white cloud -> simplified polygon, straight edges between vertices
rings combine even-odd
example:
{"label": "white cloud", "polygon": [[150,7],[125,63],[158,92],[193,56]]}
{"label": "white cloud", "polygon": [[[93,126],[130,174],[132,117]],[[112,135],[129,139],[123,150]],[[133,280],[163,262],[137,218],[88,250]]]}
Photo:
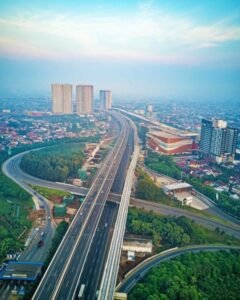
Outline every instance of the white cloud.
{"label": "white cloud", "polygon": [[0,56],[7,57],[15,58],[17,57],[26,58],[24,57],[51,59],[60,59],[60,57],[57,53],[47,49],[33,46],[31,44],[22,42],[17,40],[7,39],[9,38],[0,37]]}
{"label": "white cloud", "polygon": [[78,15],[60,14],[53,12],[36,12],[38,13],[27,12],[23,15],[0,18],[0,30],[1,44],[5,53],[9,52],[13,55],[14,49],[18,48],[21,54],[27,56],[34,56],[54,58],[59,58],[98,57],[111,57],[114,59],[132,59],[175,62],[184,62],[197,60],[202,48],[216,48],[223,43],[233,41],[240,41],[240,26],[233,25],[229,19],[223,20],[207,25],[202,25],[197,23],[189,17],[174,15],[157,10],[152,9],[151,0],[147,4],[141,5],[134,15],[98,15],[97,12],[85,15]]}

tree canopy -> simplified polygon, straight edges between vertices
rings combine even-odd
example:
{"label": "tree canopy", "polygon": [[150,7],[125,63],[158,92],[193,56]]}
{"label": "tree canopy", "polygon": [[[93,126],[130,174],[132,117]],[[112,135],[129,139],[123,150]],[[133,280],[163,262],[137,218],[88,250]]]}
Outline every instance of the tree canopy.
{"label": "tree canopy", "polygon": [[78,169],[82,166],[84,158],[83,148],[83,144],[76,144],[70,146],[72,147],[60,148],[55,146],[50,148],[37,151],[31,152],[23,156],[21,163],[21,168],[26,172],[32,175],[46,180],[55,181],[64,181],[70,177],[78,177]]}
{"label": "tree canopy", "polygon": [[212,300],[210,299],[219,300],[226,299],[233,300],[240,299],[239,289],[240,285],[240,251],[234,251],[228,252],[222,251],[217,252],[187,253],[171,261],[167,261],[162,263],[158,266],[151,269],[147,274],[134,288],[127,298],[130,300]]}
{"label": "tree canopy", "polygon": [[182,207],[182,206],[181,202],[171,198],[164,193],[163,189],[155,185],[155,184],[148,174],[147,174],[143,171],[139,169],[137,169],[137,175],[138,179],[136,187],[136,191],[135,194],[137,198],[153,201],[159,202],[172,206]]}
{"label": "tree canopy", "polygon": [[208,229],[196,223],[192,220],[183,216],[178,217],[170,216],[160,216],[153,212],[147,212],[141,209],[131,208],[130,207],[127,219],[127,231],[132,234],[145,235],[151,236],[153,240],[153,244],[156,246],[156,250],[159,251],[171,247],[193,244],[220,243],[225,243],[229,244],[234,243],[239,244],[238,240],[223,233],[221,230],[217,229],[214,231]]}
{"label": "tree canopy", "polygon": [[156,153],[149,150],[148,153],[147,157],[145,159],[145,163],[150,169],[155,170],[155,171],[166,175],[172,177],[176,179],[180,179],[181,177],[181,169],[176,165],[171,156],[161,155]]}

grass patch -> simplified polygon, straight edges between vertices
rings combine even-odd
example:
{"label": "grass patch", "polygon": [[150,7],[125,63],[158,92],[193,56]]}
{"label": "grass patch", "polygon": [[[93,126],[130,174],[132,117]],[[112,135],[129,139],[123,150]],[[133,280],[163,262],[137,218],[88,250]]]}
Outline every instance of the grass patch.
{"label": "grass patch", "polygon": [[40,194],[46,198],[51,201],[58,200],[56,199],[63,198],[64,196],[68,196],[72,194],[71,193],[54,189],[46,188],[48,187],[43,187],[35,185],[31,185],[32,188]]}

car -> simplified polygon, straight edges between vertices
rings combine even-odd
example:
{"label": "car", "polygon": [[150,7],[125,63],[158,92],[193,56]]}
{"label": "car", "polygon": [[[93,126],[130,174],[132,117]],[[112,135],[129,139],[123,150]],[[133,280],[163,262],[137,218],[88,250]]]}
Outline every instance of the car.
{"label": "car", "polygon": [[42,240],[40,240],[37,245],[38,248],[42,247],[44,245],[44,241]]}

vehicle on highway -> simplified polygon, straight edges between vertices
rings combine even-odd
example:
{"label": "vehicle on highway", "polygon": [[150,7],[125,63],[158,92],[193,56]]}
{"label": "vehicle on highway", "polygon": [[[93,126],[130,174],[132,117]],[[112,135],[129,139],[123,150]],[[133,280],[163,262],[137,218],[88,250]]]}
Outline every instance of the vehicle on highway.
{"label": "vehicle on highway", "polygon": [[83,299],[83,295],[85,287],[85,284],[82,284],[80,287],[78,295],[78,299]]}
{"label": "vehicle on highway", "polygon": [[44,241],[42,240],[40,240],[37,245],[38,248],[42,247],[44,245]]}

